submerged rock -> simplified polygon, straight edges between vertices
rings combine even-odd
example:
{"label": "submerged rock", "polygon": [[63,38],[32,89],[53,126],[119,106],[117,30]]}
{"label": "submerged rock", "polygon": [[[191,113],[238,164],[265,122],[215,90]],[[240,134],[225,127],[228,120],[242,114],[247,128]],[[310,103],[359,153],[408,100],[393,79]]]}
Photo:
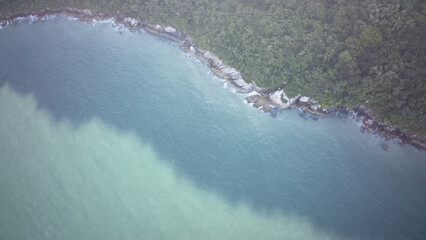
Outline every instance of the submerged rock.
{"label": "submerged rock", "polygon": [[389,146],[387,145],[389,144],[382,144],[383,149],[386,150],[387,150]]}

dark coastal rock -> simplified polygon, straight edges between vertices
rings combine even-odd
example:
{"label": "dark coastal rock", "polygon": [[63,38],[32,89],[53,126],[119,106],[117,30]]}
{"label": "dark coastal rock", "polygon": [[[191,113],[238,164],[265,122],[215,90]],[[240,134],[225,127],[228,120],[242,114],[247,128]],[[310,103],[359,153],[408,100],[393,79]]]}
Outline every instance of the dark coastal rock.
{"label": "dark coastal rock", "polygon": [[413,139],[411,143],[415,146],[420,149],[426,150],[426,140],[423,140]]}
{"label": "dark coastal rock", "polygon": [[182,41],[186,39],[187,36],[188,35],[182,32],[178,31],[175,29],[169,26],[167,27],[165,27],[164,30],[166,33],[170,35],[170,36]]}
{"label": "dark coastal rock", "polygon": [[275,106],[271,105],[264,105],[260,108],[258,109],[262,111],[262,112],[269,113],[272,115],[270,116],[275,116],[276,110]]}
{"label": "dark coastal rock", "polygon": [[186,41],[188,36],[188,35],[184,33],[177,30],[170,26],[152,25],[148,24],[144,24],[144,26],[149,32],[154,33],[157,35],[161,35],[166,37],[173,41],[178,42],[182,44],[185,44],[180,42],[185,41]]}
{"label": "dark coastal rock", "polygon": [[372,111],[363,105],[358,105],[352,109],[357,116],[357,118],[363,119],[361,128],[362,130],[366,129],[371,132],[375,132],[387,139],[395,139],[402,145],[407,143],[411,144],[420,149],[426,150],[426,138],[420,139],[417,135],[413,134],[410,135],[400,128],[399,127],[395,127],[385,122],[381,122],[376,120]]}
{"label": "dark coastal rock", "polygon": [[338,106],[334,106],[324,111],[327,115],[331,115],[336,116],[340,118],[347,118],[350,114],[352,111],[352,110],[344,106],[340,106],[340,105]]}
{"label": "dark coastal rock", "polygon": [[275,109],[271,101],[265,97],[261,95],[253,95],[246,97],[246,99],[247,103],[254,105],[252,106],[264,112],[271,113],[275,112]]}
{"label": "dark coastal rock", "polygon": [[325,115],[326,113],[323,108],[320,107],[319,103],[311,99],[307,100],[306,101],[306,97],[302,96],[302,98],[301,96],[296,104],[297,107],[306,109],[308,111],[313,114],[321,115]]}
{"label": "dark coastal rock", "polygon": [[358,105],[352,109],[358,116],[370,119],[374,119],[374,115],[372,111],[365,106],[363,105]]}

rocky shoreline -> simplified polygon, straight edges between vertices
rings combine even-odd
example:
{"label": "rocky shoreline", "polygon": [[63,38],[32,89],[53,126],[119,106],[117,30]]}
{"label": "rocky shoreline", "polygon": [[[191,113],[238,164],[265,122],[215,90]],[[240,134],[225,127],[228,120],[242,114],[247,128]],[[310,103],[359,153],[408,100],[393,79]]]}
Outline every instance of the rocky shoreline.
{"label": "rocky shoreline", "polygon": [[[122,25],[131,30],[135,30],[142,29],[154,35],[164,37],[177,43],[186,51],[195,56],[211,70],[217,76],[226,81],[227,85],[239,93],[249,94],[246,98],[247,103],[266,113],[274,113],[279,109],[298,108],[303,109],[313,114],[323,116],[333,116],[346,117],[351,116],[361,123],[361,131],[367,131],[378,134],[383,136],[388,140],[394,139],[401,144],[411,144],[420,149],[426,150],[426,137],[422,137],[415,134],[409,134],[397,127],[394,127],[384,122],[380,122],[376,120],[372,111],[363,105],[359,105],[351,109],[341,106],[333,107],[329,109],[323,108],[315,100],[300,94],[292,98],[288,98],[283,89],[266,89],[257,87],[254,83],[246,83],[243,79],[241,74],[235,69],[226,65],[216,56],[208,51],[198,47],[190,36],[169,26],[152,25],[145,21],[139,21],[135,19],[123,16],[118,12],[114,14],[95,13],[88,9],[79,9],[66,7],[55,9],[47,9],[35,12],[22,13],[0,18],[0,27],[3,27],[17,20],[25,18],[31,18],[37,20],[41,20],[50,16],[63,15],[69,17],[73,17],[83,21],[95,21],[111,20],[116,24]],[[387,149],[387,144],[384,144],[382,148]]]}

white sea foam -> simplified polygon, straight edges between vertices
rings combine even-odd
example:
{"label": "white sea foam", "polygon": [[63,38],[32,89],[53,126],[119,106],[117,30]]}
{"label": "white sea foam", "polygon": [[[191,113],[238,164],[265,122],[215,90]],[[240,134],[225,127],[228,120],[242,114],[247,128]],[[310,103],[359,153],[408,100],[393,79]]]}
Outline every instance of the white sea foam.
{"label": "white sea foam", "polygon": [[61,15],[54,14],[56,15],[47,15],[40,19],[41,21],[50,20],[56,19],[58,16],[64,17],[66,18],[67,16],[60,14]]}
{"label": "white sea foam", "polygon": [[18,17],[12,20],[14,21],[11,22],[20,22],[27,21],[29,23],[33,23],[33,22],[38,20],[38,18],[37,17],[33,15],[28,15],[30,16],[22,17]]}
{"label": "white sea foam", "polygon": [[70,16],[66,16],[65,19],[73,21],[78,20],[80,20],[78,18]]}
{"label": "white sea foam", "polygon": [[35,16],[33,15],[29,15],[31,16],[28,16],[29,23],[31,24],[38,20],[39,19]]}
{"label": "white sea foam", "polygon": [[136,19],[128,17],[126,17],[125,19],[124,17],[124,22],[126,22],[130,24],[131,26],[135,26],[139,23],[138,22]]}
{"label": "white sea foam", "polygon": [[27,17],[18,17],[13,20],[17,22],[23,22],[21,21],[26,20],[29,18]]}
{"label": "white sea foam", "polygon": [[16,22],[17,23],[23,22],[25,21],[31,24],[32,23],[37,20],[38,20],[37,17],[36,17],[32,15],[24,17],[18,17],[10,21],[10,20],[3,21],[6,23],[5,26],[0,26],[0,29],[2,29],[6,27],[11,24]]}
{"label": "white sea foam", "polygon": [[93,19],[90,21],[94,24],[93,25],[101,23],[99,24],[112,24],[112,25],[116,24],[116,22],[115,18],[110,18],[106,19],[100,20]]}

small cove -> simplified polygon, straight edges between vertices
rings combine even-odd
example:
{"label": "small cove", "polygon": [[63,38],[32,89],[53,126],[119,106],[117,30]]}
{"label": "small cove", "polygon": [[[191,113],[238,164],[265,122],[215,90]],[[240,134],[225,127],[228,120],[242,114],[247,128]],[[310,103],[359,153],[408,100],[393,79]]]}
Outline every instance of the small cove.
{"label": "small cove", "polygon": [[[143,32],[135,33],[113,27],[107,23],[87,23],[59,18],[42,22],[13,24],[0,31],[0,84],[21,95],[32,95],[39,111],[46,111],[57,123],[68,122],[76,131],[95,119],[123,134],[130,134],[151,146],[159,157],[199,189],[219,195],[233,207],[242,202],[251,206],[258,212],[300,216],[307,219],[320,229],[350,238],[399,239],[401,235],[408,239],[419,239],[426,234],[422,228],[426,223],[425,189],[426,178],[423,173],[426,169],[425,153],[408,146],[402,147],[391,143],[388,152],[381,149],[382,139],[373,135],[360,133],[355,121],[327,118],[317,121],[301,119],[297,110],[283,111],[274,118],[261,114],[243,102],[243,96],[234,94],[224,89],[220,80],[207,73],[205,67],[191,59],[174,44],[151,36]],[[14,176],[2,175],[2,183],[8,187]],[[2,141],[4,150],[13,143],[11,137]],[[117,168],[112,159],[105,171]],[[24,133],[19,136],[37,140],[36,136]],[[0,162],[4,167],[9,166],[5,156]],[[14,122],[3,118],[4,127]],[[8,152],[8,159],[13,159],[13,152]],[[4,132],[0,136],[15,136]],[[89,186],[94,179],[88,178]],[[15,157],[18,162],[23,159]]]}

